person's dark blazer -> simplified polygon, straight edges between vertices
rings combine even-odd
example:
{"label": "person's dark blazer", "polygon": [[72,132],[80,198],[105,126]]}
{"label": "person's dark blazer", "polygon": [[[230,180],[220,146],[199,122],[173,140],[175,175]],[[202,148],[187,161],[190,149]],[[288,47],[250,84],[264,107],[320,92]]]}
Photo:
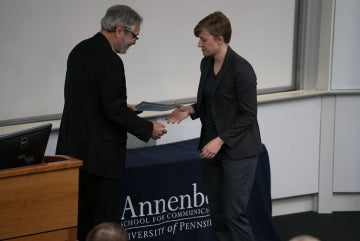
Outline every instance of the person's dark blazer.
{"label": "person's dark blazer", "polygon": [[[240,56],[229,47],[228,49],[221,69],[216,78],[217,83],[211,100],[212,113],[219,137],[224,141],[224,148],[228,155],[233,159],[240,159],[257,155],[261,149],[261,141],[259,128],[257,120],[257,99],[256,76],[252,67],[245,59]],[[213,56],[209,57],[204,57],[201,62],[201,74],[197,97],[197,103],[194,104],[195,114],[191,116],[193,119],[199,117],[199,113],[201,106],[203,91],[207,77],[210,68],[213,68]]]}
{"label": "person's dark blazer", "polygon": [[127,108],[126,82],[123,63],[121,59],[113,50],[109,42],[100,32],[92,37],[79,43],[71,52],[68,58],[65,85],[65,101],[58,139],[56,154],[70,155],[83,160],[83,170],[93,174],[114,178],[120,178],[124,167],[127,135],[127,131],[144,141],[148,141],[152,134],[153,124],[148,121],[137,116],[134,112]]}

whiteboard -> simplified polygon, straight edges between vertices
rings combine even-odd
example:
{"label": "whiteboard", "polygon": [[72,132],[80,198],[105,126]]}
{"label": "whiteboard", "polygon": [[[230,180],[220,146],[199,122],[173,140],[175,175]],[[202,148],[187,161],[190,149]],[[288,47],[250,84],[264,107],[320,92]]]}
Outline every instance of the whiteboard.
{"label": "whiteboard", "polygon": [[137,44],[129,49],[126,55],[119,55],[124,60],[127,81],[128,103],[134,104],[144,101],[160,101],[195,97],[200,73],[199,66],[202,55],[197,46],[198,40],[193,34],[193,28],[202,18],[215,11],[220,10],[228,16],[232,24],[233,34],[230,46],[252,64],[258,77],[258,88],[263,89],[282,86],[291,86],[293,73],[294,30],[296,0],[212,0],[182,1],[154,0],[149,1],[141,0],[60,0],[0,0],[0,121],[62,113],[63,104],[63,88],[68,54],[77,43],[92,36],[100,30],[100,21],[109,6],[116,4],[127,4],[136,10],[144,19]]}

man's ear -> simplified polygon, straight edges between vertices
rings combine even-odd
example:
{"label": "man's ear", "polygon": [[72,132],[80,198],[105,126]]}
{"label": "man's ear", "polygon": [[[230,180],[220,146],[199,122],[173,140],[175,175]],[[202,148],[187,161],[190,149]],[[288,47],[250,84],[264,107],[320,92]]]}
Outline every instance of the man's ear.
{"label": "man's ear", "polygon": [[115,36],[117,37],[121,37],[125,32],[123,27],[121,26],[117,26],[115,32]]}

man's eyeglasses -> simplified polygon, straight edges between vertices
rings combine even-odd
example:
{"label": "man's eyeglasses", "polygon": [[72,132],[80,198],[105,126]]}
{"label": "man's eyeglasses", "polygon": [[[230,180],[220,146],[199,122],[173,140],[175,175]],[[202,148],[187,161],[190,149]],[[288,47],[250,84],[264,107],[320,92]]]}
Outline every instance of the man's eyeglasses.
{"label": "man's eyeglasses", "polygon": [[138,35],[131,31],[126,27],[124,27],[124,30],[130,33],[134,39],[135,38],[137,41],[139,39]]}

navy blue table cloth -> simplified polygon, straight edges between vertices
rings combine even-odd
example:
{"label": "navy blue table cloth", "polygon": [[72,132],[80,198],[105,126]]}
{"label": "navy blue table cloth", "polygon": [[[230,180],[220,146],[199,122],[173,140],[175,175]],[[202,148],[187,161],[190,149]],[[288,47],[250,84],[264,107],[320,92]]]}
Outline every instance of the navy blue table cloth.
{"label": "navy blue table cloth", "polygon": [[[201,163],[196,149],[198,145],[198,138],[190,140],[157,146],[132,149],[127,150],[126,167],[122,183],[121,197],[123,209],[122,216],[122,224],[128,231],[130,240],[159,241],[216,241],[217,239],[211,227],[210,212],[208,206],[207,197],[202,184]],[[264,145],[263,150],[260,154],[252,192],[248,207],[248,217],[257,241],[276,241],[280,240],[272,224],[270,182],[270,168],[268,154]]]}

